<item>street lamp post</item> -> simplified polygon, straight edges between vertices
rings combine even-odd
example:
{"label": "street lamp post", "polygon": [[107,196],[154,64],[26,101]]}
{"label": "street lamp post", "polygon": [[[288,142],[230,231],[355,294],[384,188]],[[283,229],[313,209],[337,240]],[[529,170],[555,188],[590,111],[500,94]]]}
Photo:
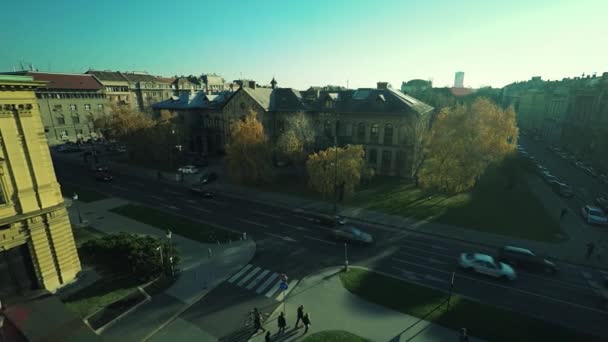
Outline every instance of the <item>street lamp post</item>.
{"label": "street lamp post", "polygon": [[159,251],[160,258],[161,264],[161,266],[164,266],[164,262],[163,255],[162,245],[156,248],[157,251]]}
{"label": "street lamp post", "polygon": [[334,192],[333,211],[334,215],[337,215],[337,205],[338,191],[337,185],[338,163],[338,143],[337,139],[338,129],[338,115],[336,111],[335,116],[335,121],[334,142],[335,154],[334,177]]}
{"label": "street lamp post", "polygon": [[173,275],[173,260],[172,241],[172,233],[170,229],[168,229],[166,235],[167,240],[169,245],[168,257],[170,265],[172,277]]}
{"label": "street lamp post", "polygon": [[77,212],[78,214],[79,224],[82,224],[83,222],[81,215],[80,208],[79,210],[79,205],[78,201],[79,197],[77,193],[74,193],[73,195],[73,199],[76,205]]}
{"label": "street lamp post", "polygon": [[347,243],[344,243],[345,262],[345,271],[348,271],[349,262],[348,261],[347,247]]}

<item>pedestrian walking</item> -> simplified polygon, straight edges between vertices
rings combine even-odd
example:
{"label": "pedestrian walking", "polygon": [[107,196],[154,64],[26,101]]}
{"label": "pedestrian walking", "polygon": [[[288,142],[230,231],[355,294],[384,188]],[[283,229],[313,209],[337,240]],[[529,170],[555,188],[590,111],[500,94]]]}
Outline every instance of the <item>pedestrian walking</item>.
{"label": "pedestrian walking", "polygon": [[467,333],[467,329],[465,328],[461,328],[460,334],[460,338],[459,341],[462,342],[468,342],[469,340],[468,334]]}
{"label": "pedestrian walking", "polygon": [[595,247],[595,244],[593,242],[589,242],[587,245],[587,249],[586,258],[589,259],[592,255],[594,251]]}
{"label": "pedestrian walking", "polygon": [[310,317],[309,313],[305,313],[302,319],[303,324],[304,324],[305,328],[304,335],[308,331],[310,324],[311,326]]}
{"label": "pedestrian walking", "polygon": [[300,321],[302,320],[303,321],[304,314],[304,310],[303,305],[300,305],[297,309],[297,319],[295,324],[295,328],[297,329]]}
{"label": "pedestrian walking", "polygon": [[254,334],[257,333],[260,329],[264,332],[266,332],[266,329],[262,327],[262,319],[261,314],[256,307],[255,309],[254,307],[254,313],[253,311],[254,319],[254,330],[255,328]]}
{"label": "pedestrian walking", "polygon": [[285,332],[286,326],[286,319],[284,313],[285,312],[281,312],[278,318],[278,325],[279,331],[278,329],[278,334],[281,335]]}
{"label": "pedestrian walking", "polygon": [[560,219],[561,221],[568,212],[568,209],[566,208],[562,208],[561,211],[560,215]]}
{"label": "pedestrian walking", "polygon": [[272,342],[271,334],[270,331],[268,331],[265,336],[265,342]]}

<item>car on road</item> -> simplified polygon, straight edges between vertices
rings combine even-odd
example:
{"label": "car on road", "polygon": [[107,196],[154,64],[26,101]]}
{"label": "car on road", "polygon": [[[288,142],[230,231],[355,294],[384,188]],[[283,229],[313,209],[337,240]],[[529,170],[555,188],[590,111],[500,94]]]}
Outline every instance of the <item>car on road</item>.
{"label": "car on road", "polygon": [[550,184],[555,193],[562,197],[569,198],[573,197],[574,195],[573,189],[568,185],[564,183],[562,183],[558,181],[552,181],[554,182],[550,182]]}
{"label": "car on road", "polygon": [[195,195],[198,196],[205,198],[213,198],[215,195],[215,193],[206,189],[206,188],[199,186],[193,186],[195,187],[190,187],[190,192]]}
{"label": "car on road", "polygon": [[554,182],[557,181],[557,178],[548,171],[545,171],[541,173],[541,177],[548,183]]}
{"label": "car on road", "polygon": [[316,222],[324,226],[333,227],[340,225],[342,226],[346,224],[346,220],[342,217],[338,215],[330,215],[321,213],[311,214],[312,219]]}
{"label": "car on road", "polygon": [[106,170],[106,171],[101,170],[103,171],[97,171],[95,174],[95,178],[97,181],[108,182],[113,180],[113,179],[112,175]]}
{"label": "car on road", "polygon": [[606,212],[608,212],[608,194],[604,194],[599,197],[595,199],[595,204],[601,209]]}
{"label": "car on road", "polygon": [[218,179],[217,173],[213,172],[208,172],[210,173],[203,174],[200,178],[200,183],[203,184],[208,184]]}
{"label": "car on road", "polygon": [[185,165],[185,166],[178,168],[178,172],[182,174],[195,174],[199,172],[199,170],[196,166],[192,165]]}
{"label": "car on road", "polygon": [[497,259],[501,262],[505,263],[513,267],[525,269],[532,271],[539,271],[547,273],[554,274],[558,272],[558,268],[555,263],[542,257],[537,255],[529,249],[513,246],[503,246],[499,251]]}
{"label": "car on road", "polygon": [[470,270],[482,274],[505,280],[516,280],[516,272],[512,267],[505,263],[496,260],[491,256],[479,253],[462,253],[459,258],[458,262],[460,267],[465,270]]}
{"label": "car on road", "polygon": [[346,226],[339,229],[332,230],[332,237],[334,240],[341,241],[347,243],[357,244],[364,245],[370,245],[374,244],[374,238],[368,233],[364,232],[357,228],[352,226]]}
{"label": "car on road", "polygon": [[604,225],[608,224],[608,218],[602,209],[596,206],[586,205],[581,208],[581,214],[588,224],[595,224]]}

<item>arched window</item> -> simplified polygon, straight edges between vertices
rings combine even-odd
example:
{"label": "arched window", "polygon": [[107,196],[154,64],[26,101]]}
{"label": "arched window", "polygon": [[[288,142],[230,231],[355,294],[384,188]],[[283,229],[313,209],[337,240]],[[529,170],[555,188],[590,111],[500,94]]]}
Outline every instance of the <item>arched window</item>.
{"label": "arched window", "polygon": [[370,132],[370,142],[373,143],[378,143],[379,135],[379,128],[378,124],[372,124]]}
{"label": "arched window", "polygon": [[332,124],[330,120],[326,120],[324,126],[324,132],[326,136],[333,136],[332,131],[333,131],[332,126]]}
{"label": "arched window", "polygon": [[390,124],[386,124],[384,130],[384,145],[392,145],[393,143],[393,128],[392,124],[388,123]]}
{"label": "arched window", "polygon": [[365,124],[362,122],[358,124],[357,131],[357,138],[358,142],[364,142],[365,140]]}

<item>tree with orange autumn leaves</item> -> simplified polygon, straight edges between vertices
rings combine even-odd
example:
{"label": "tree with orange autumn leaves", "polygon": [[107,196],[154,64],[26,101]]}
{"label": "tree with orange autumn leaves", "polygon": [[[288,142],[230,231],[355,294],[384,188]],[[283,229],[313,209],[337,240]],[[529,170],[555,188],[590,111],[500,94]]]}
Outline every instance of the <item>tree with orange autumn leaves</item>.
{"label": "tree with orange autumn leaves", "polygon": [[432,127],[425,151],[427,157],[419,175],[420,186],[424,188],[453,193],[463,192],[472,188],[489,166],[501,162],[508,154],[513,152],[517,144],[518,134],[514,109],[503,109],[487,98],[480,98],[469,104],[443,108],[439,113]]}
{"label": "tree with orange autumn leaves", "polygon": [[[320,193],[326,198],[336,191],[343,191],[343,195],[347,197],[353,194],[362,177],[366,176],[365,153],[362,145],[348,145],[343,148],[338,147],[338,155],[336,159],[336,149],[337,148],[331,147],[313,154],[309,155],[306,165],[309,178],[309,187]],[[338,172],[336,174],[336,160]]]}

